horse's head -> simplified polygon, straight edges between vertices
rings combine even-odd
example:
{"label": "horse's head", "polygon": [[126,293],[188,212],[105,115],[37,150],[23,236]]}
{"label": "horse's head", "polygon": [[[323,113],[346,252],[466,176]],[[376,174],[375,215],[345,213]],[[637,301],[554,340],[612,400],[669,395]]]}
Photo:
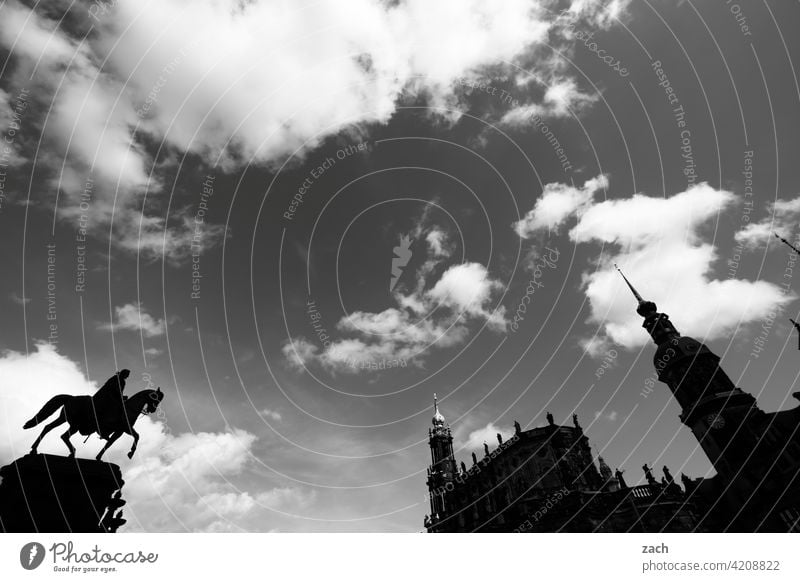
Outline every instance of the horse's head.
{"label": "horse's head", "polygon": [[144,412],[148,414],[155,412],[164,397],[164,395],[159,386],[157,390],[149,390]]}

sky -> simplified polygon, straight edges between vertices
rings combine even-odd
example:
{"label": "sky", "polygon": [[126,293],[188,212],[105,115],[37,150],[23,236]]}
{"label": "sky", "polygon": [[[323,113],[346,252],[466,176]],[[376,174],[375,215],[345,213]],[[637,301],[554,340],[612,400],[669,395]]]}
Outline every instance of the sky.
{"label": "sky", "polygon": [[[544,425],[547,411],[565,425],[577,414],[597,454],[632,483],[644,482],[643,463],[695,477],[714,474],[666,387],[655,380],[652,345],[615,265],[686,334],[708,344],[736,385],[756,396],[765,411],[791,408],[797,387],[795,255],[771,233],[800,242],[800,136],[799,41],[787,26],[799,17],[797,4],[631,0],[487,0],[307,2],[198,0],[6,2],[0,4],[0,237],[4,268],[0,286],[0,463],[26,454],[39,431],[20,427],[52,394],[91,394],[118,369],[131,369],[127,392],[160,386],[166,397],[158,412],[137,421],[142,443],[131,461],[124,436],[107,454],[125,473],[126,531],[420,531],[429,506],[425,484],[433,394],[451,427],[458,461],[513,430]],[[103,444],[94,436],[76,445],[81,456],[93,457]],[[52,432],[39,450],[64,455],[65,447]]]}

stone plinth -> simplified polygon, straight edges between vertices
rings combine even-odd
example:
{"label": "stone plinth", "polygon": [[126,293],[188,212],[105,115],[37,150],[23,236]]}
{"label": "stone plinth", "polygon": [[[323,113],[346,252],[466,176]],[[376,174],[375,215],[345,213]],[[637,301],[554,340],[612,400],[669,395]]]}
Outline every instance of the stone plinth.
{"label": "stone plinth", "polygon": [[92,533],[113,532],[125,522],[118,510],[125,502],[121,497],[123,482],[120,469],[117,465],[100,461],[43,454],[25,456],[0,469],[0,531],[11,532],[87,532]]}

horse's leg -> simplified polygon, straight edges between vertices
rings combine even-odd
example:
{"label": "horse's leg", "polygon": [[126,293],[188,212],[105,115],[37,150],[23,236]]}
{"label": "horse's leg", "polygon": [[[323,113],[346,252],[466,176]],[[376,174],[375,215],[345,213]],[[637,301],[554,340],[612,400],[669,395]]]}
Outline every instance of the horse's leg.
{"label": "horse's leg", "polygon": [[130,434],[134,437],[134,441],[130,450],[127,456],[130,460],[136,450],[139,439],[139,434],[131,425],[130,430]]}
{"label": "horse's leg", "polygon": [[59,425],[66,421],[66,417],[64,411],[62,410],[61,414],[53,421],[45,426],[42,432],[39,436],[34,442],[31,449],[31,454],[37,454],[37,450],[38,446],[45,435],[54,428]]}
{"label": "horse's leg", "polygon": [[122,435],[122,431],[119,431],[112,434],[107,441],[105,445],[96,457],[96,460],[100,460],[102,456],[109,447]]}
{"label": "horse's leg", "polygon": [[61,438],[65,443],[70,451],[69,457],[74,457],[76,450],[70,441],[70,437],[77,432],[77,429],[70,427],[66,432],[62,434]]}

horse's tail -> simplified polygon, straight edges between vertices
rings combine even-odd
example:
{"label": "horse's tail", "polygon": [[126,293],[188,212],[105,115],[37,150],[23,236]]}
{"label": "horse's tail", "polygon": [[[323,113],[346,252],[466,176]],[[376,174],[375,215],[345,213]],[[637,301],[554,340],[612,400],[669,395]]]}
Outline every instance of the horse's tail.
{"label": "horse's tail", "polygon": [[35,416],[26,422],[23,426],[24,429],[29,429],[40,423],[51,415],[64,405],[70,397],[70,395],[57,395],[50,399]]}

